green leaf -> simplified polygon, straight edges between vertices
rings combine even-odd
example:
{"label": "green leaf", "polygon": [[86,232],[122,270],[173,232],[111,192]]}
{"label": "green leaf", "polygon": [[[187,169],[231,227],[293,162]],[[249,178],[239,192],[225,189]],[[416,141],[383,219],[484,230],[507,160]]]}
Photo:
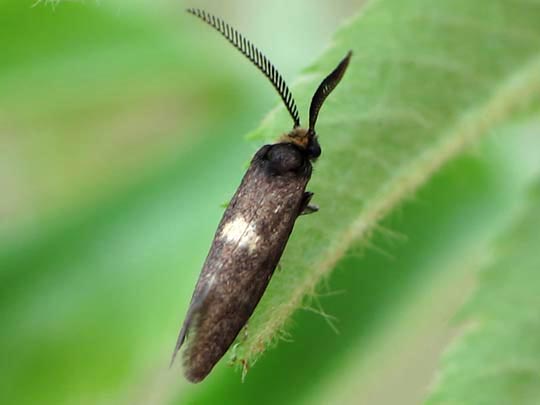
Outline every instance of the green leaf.
{"label": "green leaf", "polygon": [[538,252],[540,245],[540,183],[532,194],[526,211],[522,218],[505,237],[500,240],[496,247],[492,264],[482,271],[475,294],[461,313],[460,322],[466,330],[444,357],[442,370],[436,388],[427,403],[431,405],[536,404],[540,403],[540,317],[538,311],[540,307],[540,256]]}
{"label": "green leaf", "polygon": [[[321,207],[319,214],[299,219],[282,261],[282,270],[276,274],[249,325],[249,332],[236,353],[240,360],[253,362],[280,332],[293,312],[302,306],[305,297],[313,294],[321,280],[327,277],[353,244],[365,239],[381,219],[406,199],[444,164],[540,94],[540,23],[540,5],[529,1],[481,1],[449,0],[434,2],[427,0],[381,1],[367,2],[362,13],[337,33],[332,47],[300,79],[293,92],[306,112],[310,96],[320,81],[350,48],[354,53],[349,70],[338,88],[329,98],[320,115],[318,129],[323,154],[316,167],[309,189],[315,192],[314,202]],[[271,114],[254,136],[267,139],[273,138],[289,126],[283,107]]]}

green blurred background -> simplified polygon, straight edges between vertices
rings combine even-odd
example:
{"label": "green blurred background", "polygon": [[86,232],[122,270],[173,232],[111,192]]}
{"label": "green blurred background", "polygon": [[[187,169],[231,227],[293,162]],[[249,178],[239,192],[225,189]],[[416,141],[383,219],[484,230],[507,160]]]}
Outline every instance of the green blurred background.
{"label": "green blurred background", "polygon": [[[242,383],[239,374],[222,362],[203,385],[187,386],[179,368],[168,370],[168,362],[197,277],[225,203],[231,197],[250,158],[261,144],[244,138],[279,100],[261,74],[214,32],[184,12],[185,5],[204,8],[228,20],[263,50],[290,83],[330,45],[333,31],[360,10],[363,1],[276,1],[265,4],[238,0],[229,2],[135,1],[37,2],[24,0],[3,0],[0,6],[0,403],[5,404],[146,404],[359,403],[417,403],[429,386],[441,351],[456,332],[448,322],[474,284],[463,255],[457,258],[448,252],[465,251],[471,238],[482,241],[505,224],[516,203],[511,197],[529,177],[513,169],[501,177],[501,170],[527,151],[502,137],[479,146],[483,159],[470,154],[451,164],[414,198],[382,223],[369,246],[358,246],[341,262],[314,306],[335,317],[339,335],[325,322],[325,317],[310,310],[297,312],[284,342],[264,355]],[[519,134],[537,134],[537,126],[518,130]],[[471,262],[483,259],[472,254]]]}

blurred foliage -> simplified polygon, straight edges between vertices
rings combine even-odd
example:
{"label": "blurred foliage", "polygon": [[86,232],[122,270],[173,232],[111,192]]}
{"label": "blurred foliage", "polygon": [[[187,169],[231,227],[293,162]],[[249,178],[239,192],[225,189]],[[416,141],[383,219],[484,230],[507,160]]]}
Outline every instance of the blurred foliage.
{"label": "blurred foliage", "polygon": [[[167,370],[167,364],[196,279],[219,218],[257,144],[245,142],[241,136],[253,129],[277,98],[262,77],[217,35],[185,13],[178,1],[139,2],[125,1],[47,2],[4,0],[0,5],[0,285],[0,402],[8,404],[325,403],[417,403],[425,398],[442,350],[462,328],[449,322],[473,287],[475,273],[489,260],[499,281],[481,279],[478,293],[461,318],[476,320],[478,314],[509,326],[508,343],[534,331],[535,306],[490,307],[503,292],[508,301],[534,299],[534,214],[539,212],[527,193],[540,171],[539,72],[540,5],[539,1],[373,1],[339,30],[330,48],[314,63],[335,27],[363,2],[359,0],[338,3],[278,1],[265,7],[241,0],[218,4],[201,0],[196,6],[214,11],[246,33],[290,78],[311,63],[291,87],[304,114],[316,86],[350,47],[356,53],[349,73],[324,107],[318,125],[323,151],[310,186],[321,212],[299,220],[284,259],[236,354],[254,360],[276,335],[286,340],[256,363],[244,384],[223,360],[206,382],[197,386],[185,385],[178,369]],[[471,398],[452,370],[466,382],[482,371],[479,361],[506,370],[518,357],[498,355],[480,349],[494,334],[480,328],[448,355],[434,398]],[[518,372],[497,376],[509,399],[539,399],[531,387],[539,373]],[[257,139],[272,139],[291,126],[282,107],[276,108],[255,133]],[[531,220],[513,232],[507,250],[493,243],[526,210]],[[519,353],[537,365],[540,354],[531,343]],[[493,339],[487,347],[500,352],[505,339]],[[471,154],[463,148],[474,140]],[[522,271],[505,274],[519,264]]]}
{"label": "blurred foliage", "polygon": [[468,325],[466,333],[445,357],[444,366],[439,388],[428,403],[433,404],[460,404],[464,403],[485,404],[537,404],[540,397],[540,367],[538,361],[540,350],[540,318],[537,310],[540,306],[540,294],[538,294],[540,261],[538,250],[540,243],[540,188],[536,187],[533,191],[526,211],[515,227],[497,245],[497,253],[493,264],[481,273],[478,288],[472,299],[461,312],[460,320]]}

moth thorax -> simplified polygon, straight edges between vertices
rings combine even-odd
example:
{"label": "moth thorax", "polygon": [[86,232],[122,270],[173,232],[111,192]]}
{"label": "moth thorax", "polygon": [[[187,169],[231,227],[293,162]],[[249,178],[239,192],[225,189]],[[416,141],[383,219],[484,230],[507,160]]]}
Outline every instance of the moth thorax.
{"label": "moth thorax", "polygon": [[285,134],[281,137],[280,142],[284,142],[291,143],[295,144],[303,149],[307,148],[309,143],[308,130],[304,128],[296,127],[290,133]]}

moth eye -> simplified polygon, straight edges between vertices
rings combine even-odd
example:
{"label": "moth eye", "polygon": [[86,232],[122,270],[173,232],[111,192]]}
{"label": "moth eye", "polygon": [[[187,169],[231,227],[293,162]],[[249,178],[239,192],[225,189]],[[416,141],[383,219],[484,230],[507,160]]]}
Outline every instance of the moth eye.
{"label": "moth eye", "polygon": [[318,144],[316,145],[310,145],[308,148],[309,155],[313,158],[318,158],[321,154],[321,149],[319,145]]}
{"label": "moth eye", "polygon": [[307,150],[309,157],[315,159],[321,156],[321,148],[316,138],[312,138],[314,139],[308,144]]}

